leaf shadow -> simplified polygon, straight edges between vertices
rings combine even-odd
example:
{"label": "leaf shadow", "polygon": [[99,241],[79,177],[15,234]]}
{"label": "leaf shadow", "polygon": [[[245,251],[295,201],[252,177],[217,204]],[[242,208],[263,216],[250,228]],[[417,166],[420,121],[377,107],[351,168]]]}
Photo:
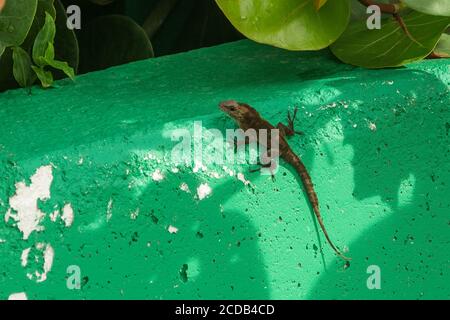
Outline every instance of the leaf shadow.
{"label": "leaf shadow", "polygon": [[[52,202],[45,205],[50,207],[66,198],[70,198],[76,217],[74,226],[65,230],[54,231],[59,227],[47,222],[45,231],[37,234],[30,240],[52,243],[56,253],[52,269],[44,287],[25,278],[19,262],[8,274],[14,275],[3,284],[10,289],[14,280],[19,288],[25,291],[30,299],[93,299],[229,299],[234,297],[241,299],[268,299],[270,295],[270,284],[267,279],[263,256],[258,246],[258,232],[249,217],[239,211],[226,209],[226,203],[236,192],[246,192],[242,183],[236,180],[220,180],[209,197],[200,201],[194,198],[195,189],[201,182],[197,175],[187,171],[181,171],[176,174],[167,174],[164,180],[157,183],[151,181],[137,194],[129,190],[130,179],[122,179],[120,173],[125,171],[128,166],[124,164],[114,168],[96,168],[90,167],[68,170],[62,163],[54,173],[54,184]],[[75,265],[80,267],[82,279],[81,290],[68,290],[65,284],[67,265]],[[81,190],[61,187],[75,179],[86,188]],[[182,183],[186,183],[192,191],[188,193],[177,188]],[[107,202],[111,200],[111,217],[106,219]],[[92,183],[92,176],[103,181],[101,186]],[[169,225],[177,228],[177,233],[169,232]],[[89,194],[90,201],[76,195]],[[136,171],[130,174],[140,178],[145,178]]]}
{"label": "leaf shadow", "polygon": [[[404,68],[395,70],[362,71],[361,83],[365,76],[369,77],[367,90],[353,90],[355,81],[334,81],[328,84],[337,88],[347,97],[364,102],[352,113],[333,111],[329,113],[338,112],[343,121],[362,124],[371,122],[377,126],[371,130],[366,127],[356,129],[349,125],[343,126],[344,144],[352,147],[354,153],[351,165],[354,175],[354,186],[353,195],[356,201],[362,202],[370,198],[377,198],[379,205],[388,204],[389,212],[362,206],[358,209],[363,210],[355,221],[371,219],[374,214],[383,219],[365,230],[350,244],[350,252],[353,259],[349,269],[324,273],[309,294],[310,299],[381,299],[390,297],[400,299],[440,299],[449,297],[448,285],[450,278],[448,271],[450,243],[447,236],[449,228],[448,212],[450,205],[448,186],[450,179],[449,159],[450,153],[450,142],[446,127],[449,117],[450,98],[446,84],[431,73]],[[369,265],[378,265],[381,269],[381,290],[369,290],[365,283],[370,275],[366,272]]]}

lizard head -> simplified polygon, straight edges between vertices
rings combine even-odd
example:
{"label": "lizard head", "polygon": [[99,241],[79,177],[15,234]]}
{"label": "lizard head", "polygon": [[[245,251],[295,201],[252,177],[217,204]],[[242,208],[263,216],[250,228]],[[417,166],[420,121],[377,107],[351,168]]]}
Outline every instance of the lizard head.
{"label": "lizard head", "polygon": [[254,109],[248,105],[244,103],[240,103],[234,100],[227,100],[229,101],[224,101],[219,104],[219,108],[239,123],[246,121],[248,119],[253,119],[259,116],[258,112]]}

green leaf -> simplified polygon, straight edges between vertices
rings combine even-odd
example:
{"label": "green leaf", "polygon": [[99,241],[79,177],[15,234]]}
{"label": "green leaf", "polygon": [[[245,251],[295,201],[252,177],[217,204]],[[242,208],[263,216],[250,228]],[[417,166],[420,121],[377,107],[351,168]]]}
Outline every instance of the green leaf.
{"label": "green leaf", "polygon": [[316,10],[320,10],[321,8],[328,0],[314,0],[314,3]]}
{"label": "green leaf", "polygon": [[75,76],[73,68],[70,67],[67,62],[58,61],[54,59],[55,57],[55,53],[53,44],[49,41],[48,46],[45,55],[44,60],[46,64],[56,69],[63,71],[66,75],[72,79],[74,79]]}
{"label": "green leaf", "polygon": [[[56,15],[56,32],[54,44],[55,50],[55,58],[62,61],[66,61],[73,69],[77,73],[79,62],[79,48],[77,39],[74,31],[67,28],[66,24],[67,20],[66,9],[62,4],[60,0],[55,1]],[[57,74],[53,76],[56,78],[61,78],[62,75]]]}
{"label": "green leaf", "polygon": [[[368,7],[362,4],[357,0],[352,0],[351,3],[351,21],[364,19],[367,21],[368,17],[372,14],[368,14],[367,11]],[[376,3],[391,3],[390,0],[377,0]],[[392,15],[388,14],[383,14],[382,12],[382,17],[392,17]]]}
{"label": "green leaf", "polygon": [[33,56],[33,60],[37,65],[41,67],[45,66],[45,59],[44,59],[47,49],[49,43],[53,43],[55,37],[56,31],[55,22],[52,16],[47,12],[46,13],[45,21],[44,25],[37,35],[34,43],[32,55]]}
{"label": "green leaf", "polygon": [[32,64],[31,59],[28,53],[20,47],[13,47],[13,74],[15,79],[19,84],[20,86],[25,87],[30,86],[34,82],[34,78],[31,67]]}
{"label": "green leaf", "polygon": [[53,77],[51,72],[49,71],[44,70],[44,68],[42,67],[32,66],[32,68],[36,74],[41,83],[42,87],[46,88],[50,87],[53,83]]}
{"label": "green leaf", "polygon": [[[146,19],[160,20],[164,20],[151,39],[156,56],[160,56],[179,52],[183,52],[203,47],[208,47],[222,43],[234,41],[242,39],[243,35],[238,32],[224,15],[216,3],[210,0],[205,1],[193,0],[169,0],[170,3],[176,2],[176,4],[167,16],[164,14],[155,14],[156,9],[147,8],[153,12]],[[158,6],[162,6],[165,0],[158,0]],[[147,23],[144,23],[145,30],[149,29]]]}
{"label": "green leaf", "polygon": [[434,51],[435,54],[440,57],[445,57],[450,58],[450,35],[448,34],[442,34],[440,39]]}
{"label": "green leaf", "polygon": [[338,0],[328,1],[318,12],[312,0],[239,0],[216,0],[220,8],[231,22],[239,31],[252,40],[291,50],[317,50],[327,47],[337,39],[344,31],[348,23],[350,14],[350,4],[348,0]]}
{"label": "green leaf", "polygon": [[118,15],[107,15],[96,19],[81,29],[79,36],[80,46],[80,73],[104,69],[113,66],[153,57],[153,51],[152,46],[144,30],[129,17]]}
{"label": "green leaf", "polygon": [[402,29],[397,21],[391,18],[383,20],[381,29],[368,30],[366,24],[365,20],[352,22],[344,33],[331,47],[332,52],[341,60],[346,63],[369,68],[396,67],[411,62],[422,59],[428,55],[433,49],[438,41],[442,33],[447,27],[450,22],[450,18],[426,15],[418,12],[413,11],[405,16],[403,19],[414,40],[409,37]]}
{"label": "green leaf", "polygon": [[[24,43],[23,48],[31,52],[33,48],[35,39],[37,35],[44,26],[47,11],[52,17],[55,17],[56,32],[53,43],[55,52],[55,59],[62,61],[66,61],[75,71],[78,69],[79,59],[79,52],[78,43],[74,31],[67,28],[66,25],[67,19],[66,10],[60,0],[39,0],[36,15],[28,36]],[[65,77],[64,72],[54,71],[53,73],[54,79],[60,79]]]}
{"label": "green leaf", "polygon": [[[52,17],[52,18],[56,19],[56,10],[54,4],[55,0],[38,0],[38,10],[36,11],[39,11],[41,16],[40,19],[45,20],[45,13],[49,13]],[[38,14],[38,13],[39,12],[35,13]]]}
{"label": "green leaf", "polygon": [[30,29],[27,37],[21,47],[30,52],[32,51],[35,39],[37,35],[43,27],[45,23],[46,13],[50,14],[55,20],[56,12],[54,6],[54,0],[38,0],[38,4],[33,23]]}
{"label": "green leaf", "polygon": [[52,42],[48,42],[46,51],[44,57],[44,62],[45,60],[48,64],[48,61],[54,60],[55,56],[54,46],[53,46]]}
{"label": "green leaf", "polygon": [[450,16],[450,0],[403,0],[403,3],[409,7],[417,11],[432,15],[441,16]]}
{"label": "green leaf", "polygon": [[20,46],[25,39],[33,22],[37,6],[37,0],[15,0],[11,1],[7,1],[5,6],[0,14],[0,58],[6,48],[10,46]]}

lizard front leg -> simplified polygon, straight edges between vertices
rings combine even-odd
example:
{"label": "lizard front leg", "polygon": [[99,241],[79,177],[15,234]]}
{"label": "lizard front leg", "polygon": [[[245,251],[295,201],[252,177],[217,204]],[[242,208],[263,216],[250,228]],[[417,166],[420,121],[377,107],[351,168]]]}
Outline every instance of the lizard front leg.
{"label": "lizard front leg", "polygon": [[293,116],[291,118],[291,114],[289,110],[287,116],[288,120],[288,124],[286,125],[280,122],[277,125],[277,127],[280,131],[280,135],[284,137],[288,137],[292,136],[296,134],[301,135],[305,134],[304,133],[300,131],[296,131],[294,128],[294,122],[296,118],[298,109],[297,106],[294,110]]}

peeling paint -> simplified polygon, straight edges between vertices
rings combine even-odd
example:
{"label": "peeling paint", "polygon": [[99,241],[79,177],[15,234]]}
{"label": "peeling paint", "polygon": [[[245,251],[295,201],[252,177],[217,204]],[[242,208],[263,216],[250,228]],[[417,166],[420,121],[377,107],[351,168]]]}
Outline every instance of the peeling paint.
{"label": "peeling paint", "polygon": [[171,225],[168,227],[168,232],[172,234],[176,234],[178,232],[178,228],[175,227]]}
{"label": "peeling paint", "polygon": [[213,171],[207,174],[209,175],[207,176],[217,179],[223,178],[222,177],[218,172],[214,171]]}
{"label": "peeling paint", "polygon": [[72,224],[74,220],[74,213],[71,204],[66,204],[63,208],[63,213],[61,217],[61,218],[64,222],[66,227],[70,227]]}
{"label": "peeling paint", "polygon": [[243,183],[245,184],[243,185],[249,185],[250,183],[250,181],[245,179],[245,177],[243,173],[238,173],[237,175],[237,179]]}
{"label": "peeling paint", "polygon": [[57,219],[60,213],[60,211],[58,210],[56,210],[50,214],[50,219],[52,222],[56,222]]}
{"label": "peeling paint", "polygon": [[192,170],[194,172],[192,173],[197,173],[201,171],[205,172],[206,170],[207,172],[207,167],[203,164],[199,162],[196,162]]}
{"label": "peeling paint", "polygon": [[8,300],[28,300],[27,296],[25,292],[21,292],[19,293],[14,293],[10,294],[10,297],[9,295]]}
{"label": "peeling paint", "polygon": [[224,166],[222,167],[225,172],[229,174],[229,176],[234,176],[235,172],[231,169],[230,169],[226,166]]}
{"label": "peeling paint", "polygon": [[183,182],[183,183],[180,184],[179,189],[187,193],[190,193],[191,192],[188,185],[187,184]]}
{"label": "peeling paint", "polygon": [[152,174],[152,180],[156,182],[162,181],[164,178],[164,176],[160,169],[155,170]]}
{"label": "peeling paint", "polygon": [[[38,232],[44,229],[40,224],[45,215],[42,211],[40,211],[37,205],[38,200],[44,201],[50,198],[50,187],[53,180],[52,170],[52,166],[48,165],[37,169],[35,174],[31,178],[31,183],[29,187],[23,182],[16,183],[16,194],[9,199],[10,208],[5,218],[7,222],[11,216],[17,223],[17,227],[23,234],[23,239],[26,240],[34,230]],[[16,214],[12,213],[11,209],[15,210]]]}
{"label": "peeling paint", "polygon": [[32,248],[27,248],[22,251],[21,258],[21,264],[24,268],[27,264],[28,258],[29,253],[31,249]]}
{"label": "peeling paint", "polygon": [[197,195],[199,200],[202,200],[206,198],[211,195],[212,191],[211,187],[206,183],[202,183],[197,189]]}
{"label": "peeling paint", "polygon": [[[43,253],[42,254],[44,262],[42,267],[43,271],[42,273],[37,270],[33,273],[27,273],[27,277],[31,280],[35,279],[37,283],[44,282],[47,278],[47,274],[51,271],[53,263],[54,257],[54,251],[53,247],[49,244],[41,243],[37,243],[35,246],[38,251]],[[21,263],[22,267],[26,267],[28,265],[29,257],[31,251],[31,247],[23,250],[21,257]],[[34,259],[38,259],[36,256]]]}

